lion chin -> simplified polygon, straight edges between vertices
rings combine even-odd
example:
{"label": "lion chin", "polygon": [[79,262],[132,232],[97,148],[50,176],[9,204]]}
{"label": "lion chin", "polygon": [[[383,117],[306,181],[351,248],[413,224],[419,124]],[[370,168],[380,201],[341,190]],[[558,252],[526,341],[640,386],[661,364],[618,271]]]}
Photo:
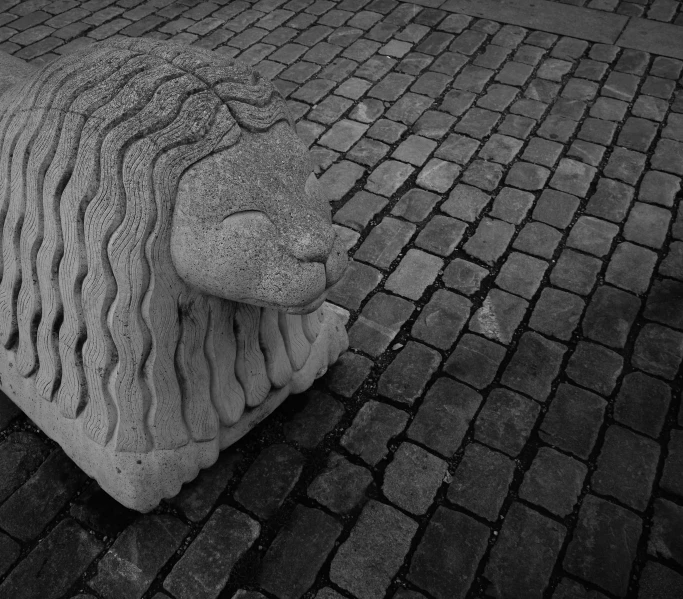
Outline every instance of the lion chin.
{"label": "lion chin", "polygon": [[4,392],[88,474],[123,505],[146,512],[216,461],[219,451],[238,440],[290,395],[306,390],[349,345],[345,329],[335,309],[323,302],[330,287],[341,279],[347,264],[346,251],[332,229],[329,206],[312,171],[305,146],[295,134],[284,100],[264,78],[248,68],[208,51],[153,40],[123,39],[93,45],[81,52],[63,56],[38,71],[10,60],[16,78],[1,79],[0,111],[0,231],[4,231],[0,278],[0,384]]}

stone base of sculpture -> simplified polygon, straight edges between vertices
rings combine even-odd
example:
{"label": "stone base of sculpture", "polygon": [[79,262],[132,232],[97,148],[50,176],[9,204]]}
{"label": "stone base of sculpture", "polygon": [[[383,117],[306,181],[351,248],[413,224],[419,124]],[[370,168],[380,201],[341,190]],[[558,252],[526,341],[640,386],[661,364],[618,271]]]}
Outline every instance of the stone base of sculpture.
{"label": "stone base of sculpture", "polygon": [[102,446],[83,434],[82,418],[67,420],[60,415],[57,403],[44,401],[36,390],[34,381],[23,377],[16,369],[16,353],[0,351],[0,378],[2,390],[44,432],[59,444],[70,457],[110,495],[129,508],[144,512],[154,508],[162,499],[176,496],[183,484],[195,478],[200,470],[209,467],[217,460],[219,452],[234,443],[262,421],[290,395],[306,391],[348,347],[347,335],[339,315],[325,304],[313,315],[320,319],[321,327],[303,366],[292,374],[291,381],[281,388],[271,390],[259,405],[245,411],[237,423],[231,426],[220,426],[218,437],[206,442],[190,442],[181,447],[168,450],[155,449],[144,453],[117,452],[113,445]]}
{"label": "stone base of sculpture", "polygon": [[337,314],[323,302],[328,289],[341,278],[347,263],[346,253],[332,226],[329,206],[312,171],[305,144],[295,134],[284,100],[267,81],[251,69],[204,50],[149,40],[124,39],[98,44],[35,70],[10,57],[0,57],[0,284],[0,388],[87,473],[121,504],[145,512],[217,460],[218,452],[244,435],[289,395],[307,389],[346,348],[349,340]]}

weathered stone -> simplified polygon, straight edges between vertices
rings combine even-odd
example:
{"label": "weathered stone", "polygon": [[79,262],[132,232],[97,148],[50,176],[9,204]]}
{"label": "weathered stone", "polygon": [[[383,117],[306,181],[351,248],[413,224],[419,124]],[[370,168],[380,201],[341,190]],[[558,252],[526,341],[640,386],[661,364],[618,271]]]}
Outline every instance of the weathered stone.
{"label": "weathered stone", "polygon": [[[485,576],[490,582],[489,593],[501,594],[502,590],[510,596],[519,597],[540,598],[548,584],[553,565],[559,553],[566,531],[565,527],[543,516],[519,503],[514,503],[508,511],[498,539],[491,552],[490,559],[485,570]],[[516,567],[521,563],[524,567]]]}
{"label": "weathered stone", "polygon": [[263,588],[283,599],[298,599],[311,587],[320,568],[333,548],[342,528],[340,523],[321,511],[297,505],[289,521],[274,540],[263,559],[259,581]]}
{"label": "weathered stone", "polygon": [[378,356],[387,349],[403,325],[410,317],[414,310],[413,304],[401,298],[383,293],[376,293],[368,302],[349,332],[350,343],[352,347],[359,349],[374,357]]}
{"label": "weathered stone", "polygon": [[392,214],[402,217],[412,222],[420,222],[425,220],[436,204],[439,199],[438,195],[420,189],[414,188],[402,196],[392,210]]}
{"label": "weathered stone", "polygon": [[674,561],[679,567],[683,564],[683,544],[681,543],[680,532],[683,525],[683,508],[673,502],[663,499],[656,499],[654,505],[654,513],[653,524],[648,547],[648,553],[654,556]]}
{"label": "weathered stone", "polygon": [[550,288],[544,288],[533,311],[529,326],[540,332],[566,341],[570,339],[577,326],[585,306],[584,301],[579,297],[573,294]]}
{"label": "weathered stone", "polygon": [[488,386],[493,380],[506,353],[506,348],[476,335],[464,334],[444,366],[444,371],[478,389]]}
{"label": "weathered stone", "polygon": [[488,264],[493,264],[500,258],[505,251],[515,231],[514,225],[495,219],[485,218],[484,217],[479,224],[473,236],[467,241],[463,247],[468,254]]}
{"label": "weathered stone", "polygon": [[363,301],[367,296],[381,281],[382,275],[380,271],[376,269],[358,262],[352,262],[341,281],[331,290],[328,296],[329,300],[346,308],[352,310],[357,310]]}
{"label": "weathered stone", "polygon": [[0,586],[0,595],[17,599],[58,599],[76,582],[104,547],[102,543],[82,528],[72,518],[66,518],[55,527],[14,569]]}
{"label": "weathered stone", "polygon": [[572,512],[580,494],[587,471],[587,467],[583,464],[552,449],[545,447],[541,447],[525,476],[519,492],[520,497],[534,504],[541,506],[560,517],[565,517]]}
{"label": "weathered stone", "polygon": [[540,407],[537,403],[507,389],[497,388],[490,392],[488,397],[476,420],[474,430],[476,439],[497,449],[512,457],[516,457],[524,446],[539,415]]}
{"label": "weathered stone", "polygon": [[533,332],[528,332],[523,334],[510,362],[504,372],[501,381],[504,385],[527,394],[537,400],[542,402],[546,400],[550,393],[552,383],[559,372],[560,366],[566,349],[564,345],[548,340],[544,337]]}
{"label": "weathered stone", "polygon": [[597,469],[592,478],[592,487],[599,494],[614,497],[626,505],[640,511],[644,511],[650,499],[660,453],[659,445],[653,441],[620,426],[614,425],[607,429],[603,446],[598,458]]}
{"label": "weathered stone", "polygon": [[665,377],[670,380],[674,378],[683,360],[683,333],[655,324],[646,324],[641,330],[636,340],[632,362],[634,366],[652,374]]}
{"label": "weathered stone", "polygon": [[677,573],[673,570],[653,561],[648,561],[643,569],[639,583],[639,599],[657,599],[665,597],[676,597],[683,594],[683,576]]}
{"label": "weathered stone", "polygon": [[548,189],[543,191],[539,199],[533,212],[533,218],[558,228],[563,229],[569,225],[580,203],[579,199],[572,195],[557,191]]}
{"label": "weathered stone", "polygon": [[179,520],[171,516],[161,515],[140,518],[123,532],[98,564],[97,574],[89,583],[92,588],[108,599],[117,599],[121,597],[140,598],[149,587],[159,571],[175,552],[189,531],[188,527]]}
{"label": "weathered stone", "polygon": [[483,280],[489,274],[487,270],[473,263],[457,258],[450,262],[443,275],[442,279],[445,285],[467,295],[472,295],[478,291]]}
{"label": "weathered stone", "polygon": [[548,266],[547,262],[516,252],[512,252],[508,257],[506,261],[503,265],[495,282],[500,288],[528,299],[532,299],[536,293],[541,283],[541,281]]}
{"label": "weathered stone", "polygon": [[439,353],[434,350],[414,341],[409,341],[387,368],[380,378],[378,385],[378,392],[383,396],[399,402],[411,404],[420,396],[426,384],[439,365],[441,360]]}
{"label": "weathered stone", "polygon": [[492,289],[486,297],[482,305],[471,318],[469,325],[470,330],[484,335],[489,338],[506,344],[510,343],[515,332],[526,312],[529,303],[516,296],[497,289]]}
{"label": "weathered stone", "polygon": [[505,187],[500,191],[495,200],[489,215],[513,224],[518,224],[522,222],[534,202],[534,198],[532,194],[527,192],[523,192],[513,188]]}
{"label": "weathered stone", "polygon": [[356,416],[351,426],[344,434],[340,442],[347,450],[363,459],[369,465],[374,466],[387,455],[388,451],[387,445],[390,440],[402,432],[408,422],[408,415],[404,412],[383,403],[371,400],[364,404]]}
{"label": "weathered stone", "polygon": [[615,249],[605,275],[605,281],[612,284],[637,294],[643,294],[649,287],[652,274],[658,256],[652,251],[627,242],[622,242]]}
{"label": "weathered stone", "polygon": [[367,378],[373,366],[372,361],[358,354],[347,352],[341,356],[339,361],[329,370],[326,379],[328,389],[338,394],[348,398],[354,394]]}
{"label": "weathered stone", "polygon": [[441,215],[435,215],[429,221],[425,227],[418,236],[415,242],[420,248],[427,250],[442,256],[447,256],[451,254],[460,243],[467,229],[467,223]]}
{"label": "weathered stone", "polygon": [[598,257],[601,257],[609,253],[614,238],[619,231],[618,226],[590,216],[581,216],[572,228],[566,244],[570,247],[575,248],[594,255]]}
{"label": "weathered stone", "polygon": [[366,490],[373,481],[372,475],[365,468],[352,464],[338,454],[333,453],[330,457],[325,470],[317,476],[308,488],[307,495],[337,513],[345,513],[350,511],[362,502],[365,495]]}
{"label": "weathered stone", "polygon": [[394,454],[392,462],[386,468],[382,490],[389,501],[409,512],[419,515],[424,514],[434,499],[436,492],[443,482],[447,467],[446,462],[412,443],[402,443]]}
{"label": "weathered stone", "polygon": [[469,318],[471,306],[471,302],[464,297],[446,290],[441,289],[436,291],[421,312],[411,331],[412,336],[438,348],[446,350],[451,347]]}
{"label": "weathered stone", "polygon": [[[625,596],[628,588],[632,563],[636,555],[636,547],[642,531],[642,521],[632,512],[589,494],[584,499],[579,512],[579,520],[573,537],[568,547],[563,563],[565,570],[609,592],[621,597]],[[619,534],[613,534],[618,530]]]}
{"label": "weathered stone", "polygon": [[476,188],[466,185],[458,184],[450,194],[448,200],[441,205],[441,210],[454,217],[467,222],[473,222],[490,201],[490,196]]}
{"label": "weathered stone", "polygon": [[621,348],[625,346],[628,335],[641,306],[641,302],[633,295],[605,285],[598,288],[591,299],[582,323],[582,328],[585,336],[589,338],[614,348]]}
{"label": "weathered stone", "polygon": [[16,489],[20,487],[43,462],[50,452],[49,447],[35,435],[27,432],[16,432],[9,435],[0,446],[0,501],[7,499]]}
{"label": "weathered stone", "polygon": [[668,455],[666,459],[663,474],[659,484],[661,488],[680,497],[683,497],[683,481],[679,475],[681,467],[683,466],[683,431],[677,430],[672,430],[670,436],[668,447]]}
{"label": "weathered stone", "polygon": [[482,401],[481,396],[470,388],[445,377],[440,377],[431,387],[427,394],[407,432],[409,438],[423,444],[449,459],[459,448]]}
{"label": "weathered stone", "polygon": [[[0,97],[3,112],[15,125],[0,143],[4,160],[15,148],[25,156],[25,165],[9,167],[6,180],[22,181],[11,189],[39,189],[28,198],[9,190],[7,232],[21,226],[25,212],[37,228],[13,254],[14,277],[5,277],[3,331],[6,347],[15,346],[16,357],[0,359],[3,387],[36,424],[50,433],[72,459],[122,504],[145,512],[173,493],[283,401],[288,393],[304,391],[346,348],[346,334],[336,314],[322,305],[326,290],[341,278],[347,263],[343,243],[331,226],[326,198],[310,167],[306,147],[290,125],[284,101],[265,77],[256,78],[250,68],[227,61],[226,54],[264,37],[266,29],[242,30],[259,16],[253,10],[225,52],[215,52],[135,38],[162,23],[161,15],[112,21],[91,33],[99,40],[124,27],[125,37],[68,54],[25,76],[32,82]],[[41,530],[77,488],[81,476],[64,472],[41,515],[27,520]],[[343,195],[365,170],[355,164],[340,164],[328,170],[326,190]],[[320,25],[300,35],[298,43],[316,45],[307,57],[320,63],[339,50],[321,41],[331,30]],[[345,120],[328,133],[329,144],[343,150],[365,125]],[[280,74],[288,91],[320,69],[313,62],[297,62]],[[332,84],[324,78],[301,87],[298,98],[315,102]],[[260,43],[243,55],[247,64],[275,49]],[[16,508],[26,516],[32,502],[25,498],[23,506],[5,503],[0,521]],[[278,193],[262,193],[277,181],[287,181]],[[315,135],[319,125],[310,122],[302,130]],[[65,114],[82,114],[82,120],[64,119]],[[69,287],[79,293],[56,292]],[[220,368],[223,359],[234,366]]]}
{"label": "weathered stone", "polygon": [[5,501],[0,508],[0,525],[2,529],[23,541],[31,540],[38,536],[49,522],[57,515],[86,480],[85,476],[62,451],[56,449],[42,464],[31,478],[26,482]]}
{"label": "weathered stone", "polygon": [[490,521],[496,521],[512,481],[515,469],[515,463],[507,457],[484,446],[477,443],[470,443],[466,448],[462,459],[454,475],[448,491],[448,500],[461,506]]}
{"label": "weathered stone", "polygon": [[371,500],[363,510],[349,537],[339,549],[332,561],[329,575],[331,581],[352,593],[360,599],[374,599],[385,594],[388,586],[401,565],[409,549],[411,541],[417,530],[417,523],[393,508]]}
{"label": "weathered stone", "polygon": [[602,422],[606,404],[605,400],[590,392],[568,384],[562,383],[558,389],[547,413],[541,424],[539,434],[543,440],[582,458],[587,459],[595,445]]}
{"label": "weathered stone", "polygon": [[137,515],[135,512],[121,505],[100,488],[96,481],[92,481],[78,496],[69,511],[70,515],[86,527],[106,537],[115,538],[130,525]]}
{"label": "weathered stone", "polygon": [[235,493],[235,498],[252,512],[264,519],[269,518],[281,505],[298,480],[303,468],[304,458],[299,452],[285,445],[272,445],[264,449],[259,455],[242,478],[240,484]]}
{"label": "weathered stone", "polygon": [[314,448],[322,441],[326,434],[336,426],[344,414],[344,408],[342,404],[328,395],[319,391],[307,391],[306,396],[306,403],[301,411],[297,412],[292,419],[284,424],[283,431],[286,439],[297,443],[304,448]]}
{"label": "weathered stone", "polygon": [[432,517],[413,557],[408,575],[409,580],[438,599],[463,599],[473,581],[477,567],[485,551],[489,533],[488,528],[470,517],[440,506]]}
{"label": "weathered stone", "polygon": [[165,579],[163,587],[179,599],[214,599],[224,587],[235,564],[254,542],[260,533],[259,524],[244,514],[228,506],[219,506]]}
{"label": "weathered stone", "polygon": [[433,283],[444,263],[441,259],[417,249],[410,249],[386,281],[384,288],[412,300],[416,300],[420,298],[427,287]]}
{"label": "weathered stone", "polygon": [[594,286],[598,273],[602,266],[601,262],[595,258],[574,251],[570,249],[566,249],[562,253],[550,275],[550,282],[557,286],[582,295],[588,295]]}

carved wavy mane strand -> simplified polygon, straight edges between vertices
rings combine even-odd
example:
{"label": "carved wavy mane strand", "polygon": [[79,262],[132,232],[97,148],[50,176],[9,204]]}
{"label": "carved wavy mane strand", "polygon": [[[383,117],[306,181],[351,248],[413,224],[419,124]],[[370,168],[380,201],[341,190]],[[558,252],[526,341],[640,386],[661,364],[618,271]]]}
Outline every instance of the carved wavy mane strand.
{"label": "carved wavy mane strand", "polygon": [[[36,388],[46,401],[56,401],[64,418],[82,418],[85,433],[102,446],[112,441],[116,450],[141,452],[179,447],[188,442],[214,439],[220,425],[235,424],[244,409],[256,405],[290,373],[276,372],[274,355],[286,353],[293,370],[299,368],[308,343],[315,338],[315,318],[295,318],[198,294],[177,277],[169,250],[174,198],[180,177],[189,167],[214,152],[237,143],[241,127],[259,132],[288,117],[282,98],[257,73],[205,51],[146,40],[120,40],[59,59],[0,99],[0,225],[3,231],[0,267],[0,344],[16,353],[16,366],[23,377],[35,377]],[[235,365],[215,362],[231,355]]]}

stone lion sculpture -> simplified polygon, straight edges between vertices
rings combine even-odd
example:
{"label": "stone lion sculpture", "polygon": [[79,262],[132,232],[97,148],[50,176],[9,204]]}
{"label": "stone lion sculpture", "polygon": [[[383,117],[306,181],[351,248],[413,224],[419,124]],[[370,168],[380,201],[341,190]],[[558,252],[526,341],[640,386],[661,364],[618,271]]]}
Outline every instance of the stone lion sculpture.
{"label": "stone lion sculpture", "polygon": [[130,39],[98,44],[61,58],[21,79],[0,97],[0,223],[3,233],[0,260],[0,371],[2,389],[89,474],[121,503],[144,512],[179,491],[181,485],[217,459],[218,452],[245,434],[289,395],[307,389],[348,345],[341,319],[323,302],[326,290],[343,275],[347,256],[332,228],[329,209],[309,164],[305,147],[294,132],[283,100],[269,83],[252,70],[209,52],[163,42]]}

